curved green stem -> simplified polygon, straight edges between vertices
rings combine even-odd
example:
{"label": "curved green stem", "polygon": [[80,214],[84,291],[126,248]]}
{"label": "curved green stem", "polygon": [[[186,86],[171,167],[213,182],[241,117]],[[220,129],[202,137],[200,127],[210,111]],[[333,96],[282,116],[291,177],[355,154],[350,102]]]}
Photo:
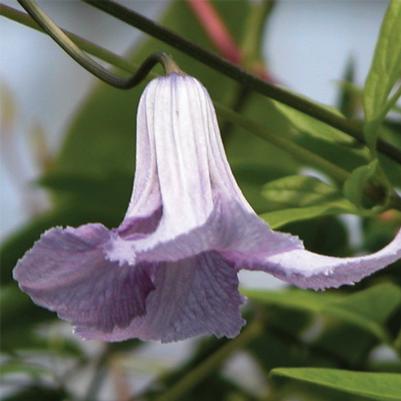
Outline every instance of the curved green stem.
{"label": "curved green stem", "polygon": [[72,41],[67,34],[54,23],[33,0],[17,0],[21,5],[31,16],[42,29],[51,37],[77,62],[83,67],[97,77],[107,83],[121,89],[129,89],[140,83],[157,63],[162,63],[166,74],[173,72],[180,72],[179,69],[168,55],[164,53],[155,53],[148,57],[131,77],[125,78],[117,77],[82,51],[79,46]]}

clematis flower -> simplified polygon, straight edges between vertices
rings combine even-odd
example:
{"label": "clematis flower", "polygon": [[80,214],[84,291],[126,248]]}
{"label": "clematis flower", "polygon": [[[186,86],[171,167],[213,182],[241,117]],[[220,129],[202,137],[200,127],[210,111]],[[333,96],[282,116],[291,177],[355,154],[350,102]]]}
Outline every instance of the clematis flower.
{"label": "clematis flower", "polygon": [[179,73],[172,73],[150,82],[139,101],[137,118],[137,166],[132,196],[125,218],[118,228],[110,230],[101,224],[88,224],[75,228],[53,228],[45,232],[14,268],[14,278],[35,303],[58,313],[59,317],[72,323],[77,333],[84,338],[114,341],[136,338],[166,342],[207,334],[230,337],[236,336],[244,323],[239,310],[244,298],[238,293],[238,269],[261,270],[289,283],[304,288],[321,289],[354,283],[401,258],[401,230],[392,242],[380,251],[370,255],[351,258],[339,258],[319,255],[305,250],[301,240],[291,235],[273,231],[255,213],[242,194],[233,176],[226,158],[212,102],[206,90],[195,78]]}

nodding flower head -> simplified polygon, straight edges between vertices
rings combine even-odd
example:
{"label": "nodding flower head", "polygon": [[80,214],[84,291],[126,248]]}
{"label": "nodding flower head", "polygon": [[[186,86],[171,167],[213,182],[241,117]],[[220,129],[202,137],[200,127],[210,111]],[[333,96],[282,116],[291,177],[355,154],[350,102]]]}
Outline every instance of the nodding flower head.
{"label": "nodding flower head", "polygon": [[110,230],[101,224],[88,224],[75,228],[53,228],[45,232],[14,268],[14,278],[35,303],[58,313],[59,317],[73,323],[76,332],[84,338],[117,341],[134,338],[167,342],[205,334],[230,337],[236,336],[244,323],[239,310],[245,299],[238,293],[238,269],[262,270],[298,287],[320,289],[354,283],[401,258],[401,232],[382,250],[370,255],[351,258],[339,258],[319,255],[305,250],[301,241],[296,237],[271,230],[254,212],[242,194],[232,174],[224,152],[214,108],[206,89],[195,78],[182,74],[172,73],[150,82],[139,101],[137,118],[137,164],[132,196],[124,220],[118,228]]}

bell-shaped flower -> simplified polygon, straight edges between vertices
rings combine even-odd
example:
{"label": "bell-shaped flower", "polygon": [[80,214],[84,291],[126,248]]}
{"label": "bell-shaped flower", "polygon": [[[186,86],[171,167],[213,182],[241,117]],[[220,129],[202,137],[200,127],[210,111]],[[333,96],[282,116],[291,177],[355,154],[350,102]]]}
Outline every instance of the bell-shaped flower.
{"label": "bell-shaped flower", "polygon": [[371,255],[349,258],[323,256],[307,251],[297,237],[271,230],[254,212],[243,196],[232,174],[224,152],[214,108],[206,89],[195,79],[184,74],[172,73],[150,82],[140,99],[137,117],[137,165],[132,197],[124,220],[118,228],[110,230],[101,224],[88,224],[75,228],[53,228],[45,232],[14,268],[14,278],[35,303],[58,313],[59,317],[73,323],[76,332],[84,338],[114,341],[136,338],[166,342],[207,334],[230,337],[236,336],[244,323],[239,309],[245,299],[238,293],[238,269],[262,270],[298,287],[320,289],[354,283],[401,258],[401,231],[385,249]]}

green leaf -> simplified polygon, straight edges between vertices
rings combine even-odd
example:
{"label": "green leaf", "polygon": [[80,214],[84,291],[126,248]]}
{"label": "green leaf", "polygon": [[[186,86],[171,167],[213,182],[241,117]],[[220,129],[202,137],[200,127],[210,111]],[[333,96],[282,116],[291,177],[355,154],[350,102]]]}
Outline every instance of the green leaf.
{"label": "green leaf", "polygon": [[387,205],[390,198],[391,189],[383,176],[377,158],[367,165],[356,168],[351,174],[349,178],[345,181],[343,189],[344,195],[356,206],[361,209],[371,209],[372,212],[378,212],[384,209]]}
{"label": "green leaf", "polygon": [[388,101],[389,96],[396,81],[400,79],[401,75],[401,0],[391,0],[388,8],[382,23],[373,59],[365,84],[363,96],[363,103],[365,114],[365,134],[368,144],[372,147],[374,147],[378,134],[378,127],[383,119],[390,106],[389,102],[395,103],[395,99]]}
{"label": "green leaf", "polygon": [[[273,102],[275,108],[280,111],[290,124],[300,132],[307,133],[313,137],[325,139],[333,143],[345,145],[351,145],[355,140],[341,131],[334,128],[329,125],[322,122],[301,112],[279,102]],[[336,109],[327,105],[319,104],[323,107],[340,116],[342,114]]]}
{"label": "green leaf", "polygon": [[321,181],[317,178],[305,176],[289,176],[268,183],[263,187],[262,196],[266,199],[270,212],[262,214],[261,217],[270,224],[272,228],[276,228],[292,222],[330,215],[345,213],[357,213],[357,209],[334,187]]}
{"label": "green leaf", "polygon": [[341,113],[348,118],[353,118],[355,115],[359,105],[361,98],[361,91],[358,91],[356,85],[354,84],[355,78],[355,61],[353,57],[350,57],[347,62],[345,68],[342,79],[339,84],[339,92],[337,101],[337,105]]}
{"label": "green leaf", "polygon": [[322,203],[333,202],[343,199],[341,193],[334,187],[314,177],[308,176],[295,175],[289,176],[272,181],[266,184],[263,188],[262,193],[264,197],[269,203],[269,208],[273,210],[277,208],[281,210],[285,208],[302,207],[318,205]]}
{"label": "green leaf", "polygon": [[273,166],[267,167],[258,163],[251,163],[253,164],[236,162],[231,164],[231,167],[236,180],[240,186],[241,190],[248,201],[256,212],[259,213],[266,211],[266,202],[261,193],[261,188],[266,182],[277,179],[285,175],[291,174],[294,170],[292,166]]}
{"label": "green leaf", "polygon": [[246,296],[255,301],[278,306],[307,311],[330,317],[347,322],[361,328],[370,333],[382,341],[388,343],[390,342],[390,338],[383,325],[386,321],[401,303],[401,291],[399,287],[390,283],[383,283],[350,295],[329,292],[321,293],[310,292],[296,289],[290,289],[278,291],[252,290],[243,291]]}
{"label": "green leaf", "polygon": [[401,374],[361,372],[333,369],[311,368],[279,368],[272,370],[271,375],[274,377],[282,377],[330,388],[343,392],[363,396],[374,400],[385,401],[401,401]]}
{"label": "green leaf", "polygon": [[19,373],[23,373],[28,375],[36,379],[43,375],[51,375],[52,373],[48,368],[39,365],[17,360],[10,360],[12,361],[7,361],[0,364],[0,377],[2,377],[11,374]]}
{"label": "green leaf", "polygon": [[312,206],[308,207],[287,209],[271,212],[261,214],[260,217],[266,221],[270,226],[271,228],[276,229],[284,226],[287,224],[298,221],[303,221],[330,215],[336,215],[342,213],[352,213],[344,209],[339,208],[335,205],[328,204],[326,205]]}

